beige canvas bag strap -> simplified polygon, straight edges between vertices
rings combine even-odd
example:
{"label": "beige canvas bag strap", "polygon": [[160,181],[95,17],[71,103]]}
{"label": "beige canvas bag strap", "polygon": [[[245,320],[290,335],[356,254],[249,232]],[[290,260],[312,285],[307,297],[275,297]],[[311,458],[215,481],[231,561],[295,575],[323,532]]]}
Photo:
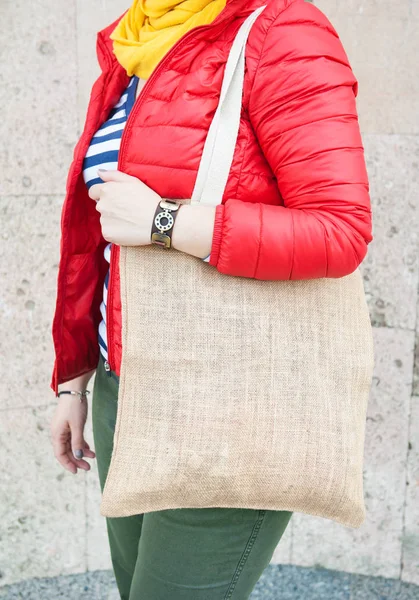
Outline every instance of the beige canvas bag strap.
{"label": "beige canvas bag strap", "polygon": [[240,122],[244,75],[246,42],[252,26],[256,19],[266,6],[266,5],[260,7],[250,14],[240,27],[230,50],[224,73],[219,102],[207,135],[194,188],[191,199],[191,204],[200,203],[214,205],[220,204],[223,196],[233,158]]}

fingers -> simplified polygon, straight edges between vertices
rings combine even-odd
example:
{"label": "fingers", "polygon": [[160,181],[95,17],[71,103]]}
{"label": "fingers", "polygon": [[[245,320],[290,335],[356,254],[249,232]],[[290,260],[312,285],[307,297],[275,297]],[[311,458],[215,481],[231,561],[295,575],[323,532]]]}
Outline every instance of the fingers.
{"label": "fingers", "polygon": [[104,184],[102,184],[98,183],[90,187],[88,193],[89,197],[93,200],[98,201],[102,192]]}
{"label": "fingers", "polygon": [[67,470],[75,474],[77,473],[77,466],[74,462],[73,458],[69,455],[68,450],[67,444],[53,440],[54,455],[58,462]]}
{"label": "fingers", "polygon": [[100,178],[104,183],[98,183],[90,187],[88,191],[88,194],[90,198],[96,201],[100,200],[101,195],[104,190],[105,184],[110,182],[121,183],[125,183],[134,181],[139,182],[141,181],[134,177],[120,171],[116,170],[106,170],[98,169],[97,173]]}
{"label": "fingers", "polygon": [[90,465],[86,460],[80,459],[75,458],[72,450],[70,449],[69,448],[66,455],[69,461],[76,467],[76,472],[78,467],[79,468],[87,471],[90,470]]}
{"label": "fingers", "polygon": [[82,458],[83,454],[83,450],[85,446],[85,441],[83,435],[83,431],[81,427],[77,427],[73,426],[71,433],[71,445],[73,453],[76,458]]}
{"label": "fingers", "polygon": [[133,180],[139,181],[134,177],[129,175],[118,170],[105,170],[99,169],[98,174],[101,179],[106,182],[129,182]]}
{"label": "fingers", "polygon": [[96,456],[95,452],[89,448],[91,447],[89,445],[86,441],[85,443],[85,447],[83,453],[84,451],[84,456],[91,458],[95,458]]}
{"label": "fingers", "polygon": [[[82,432],[76,432],[76,428],[71,429],[70,425],[67,421],[66,427],[61,427],[59,431],[55,429],[51,430],[51,438],[54,454],[58,462],[67,470],[74,474],[77,473],[78,468],[88,471],[90,468],[90,464],[82,458],[83,456],[91,458],[95,458],[95,452],[91,450],[88,443],[84,440]],[[82,450],[82,453],[78,458],[75,454],[77,450]]]}
{"label": "fingers", "polygon": [[77,429],[72,431],[71,444],[71,448],[72,456],[69,457],[75,465],[86,470],[90,469],[90,465],[87,461],[83,460],[83,456],[94,458],[96,454],[90,450],[89,446],[85,440],[83,435],[83,431]]}
{"label": "fingers", "polygon": [[[89,463],[85,460],[76,458],[69,444],[60,444],[54,448],[54,454],[59,463],[67,470],[76,475],[78,468],[88,471],[91,468]],[[94,458],[95,454],[90,450],[88,450],[90,458]],[[85,453],[85,457],[89,455]]]}

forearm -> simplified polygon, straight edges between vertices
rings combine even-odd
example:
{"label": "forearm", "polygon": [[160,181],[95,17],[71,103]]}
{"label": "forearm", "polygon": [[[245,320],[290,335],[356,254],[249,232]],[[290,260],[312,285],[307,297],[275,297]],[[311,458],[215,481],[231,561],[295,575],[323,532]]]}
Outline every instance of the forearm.
{"label": "forearm", "polygon": [[95,369],[94,369],[86,373],[67,382],[60,385],[58,389],[60,391],[64,390],[81,391],[86,389],[89,382],[91,378],[95,372]]}
{"label": "forearm", "polygon": [[[352,273],[363,260],[367,251],[367,245],[371,240],[371,212],[369,208],[367,189],[361,185],[351,197],[350,191],[345,194],[358,201],[356,209],[346,210],[343,204],[344,194],[338,195],[338,185],[311,195],[311,208],[300,209],[229,199],[224,206],[222,218],[217,221],[214,231],[214,240],[220,240],[218,251],[215,243],[213,250],[216,268],[224,274],[266,280],[297,280],[327,277],[342,277]],[[299,196],[300,201],[304,203],[304,196]]]}
{"label": "forearm", "polygon": [[205,258],[211,251],[216,206],[206,205],[190,205],[186,204],[181,206],[173,228],[172,241],[173,248],[200,258]]}

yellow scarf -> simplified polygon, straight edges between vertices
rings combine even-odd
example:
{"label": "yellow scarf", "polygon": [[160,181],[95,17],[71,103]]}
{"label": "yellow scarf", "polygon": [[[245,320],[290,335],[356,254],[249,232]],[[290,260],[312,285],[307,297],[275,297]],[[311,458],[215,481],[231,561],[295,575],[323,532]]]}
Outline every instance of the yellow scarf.
{"label": "yellow scarf", "polygon": [[146,80],[157,64],[174,44],[179,39],[188,31],[194,27],[211,23],[226,5],[227,0],[134,0],[132,6],[120,21],[110,36],[113,41],[113,49],[118,62],[125,68],[128,75],[135,75]]}

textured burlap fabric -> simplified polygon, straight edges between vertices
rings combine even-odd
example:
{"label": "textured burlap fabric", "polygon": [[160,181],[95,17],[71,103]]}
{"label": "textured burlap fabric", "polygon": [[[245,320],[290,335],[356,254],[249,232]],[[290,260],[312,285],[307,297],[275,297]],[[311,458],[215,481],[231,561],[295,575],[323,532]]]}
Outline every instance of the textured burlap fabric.
{"label": "textured burlap fabric", "polygon": [[290,281],[265,281],[224,275],[194,256],[153,246],[121,248],[120,259],[123,347],[114,448],[100,508],[102,515],[114,517],[172,508],[193,507],[236,507],[298,511],[327,518],[351,527],[359,527],[365,518],[363,487],[363,459],[366,413],[374,363],[372,331],[360,269],[343,278]]}

